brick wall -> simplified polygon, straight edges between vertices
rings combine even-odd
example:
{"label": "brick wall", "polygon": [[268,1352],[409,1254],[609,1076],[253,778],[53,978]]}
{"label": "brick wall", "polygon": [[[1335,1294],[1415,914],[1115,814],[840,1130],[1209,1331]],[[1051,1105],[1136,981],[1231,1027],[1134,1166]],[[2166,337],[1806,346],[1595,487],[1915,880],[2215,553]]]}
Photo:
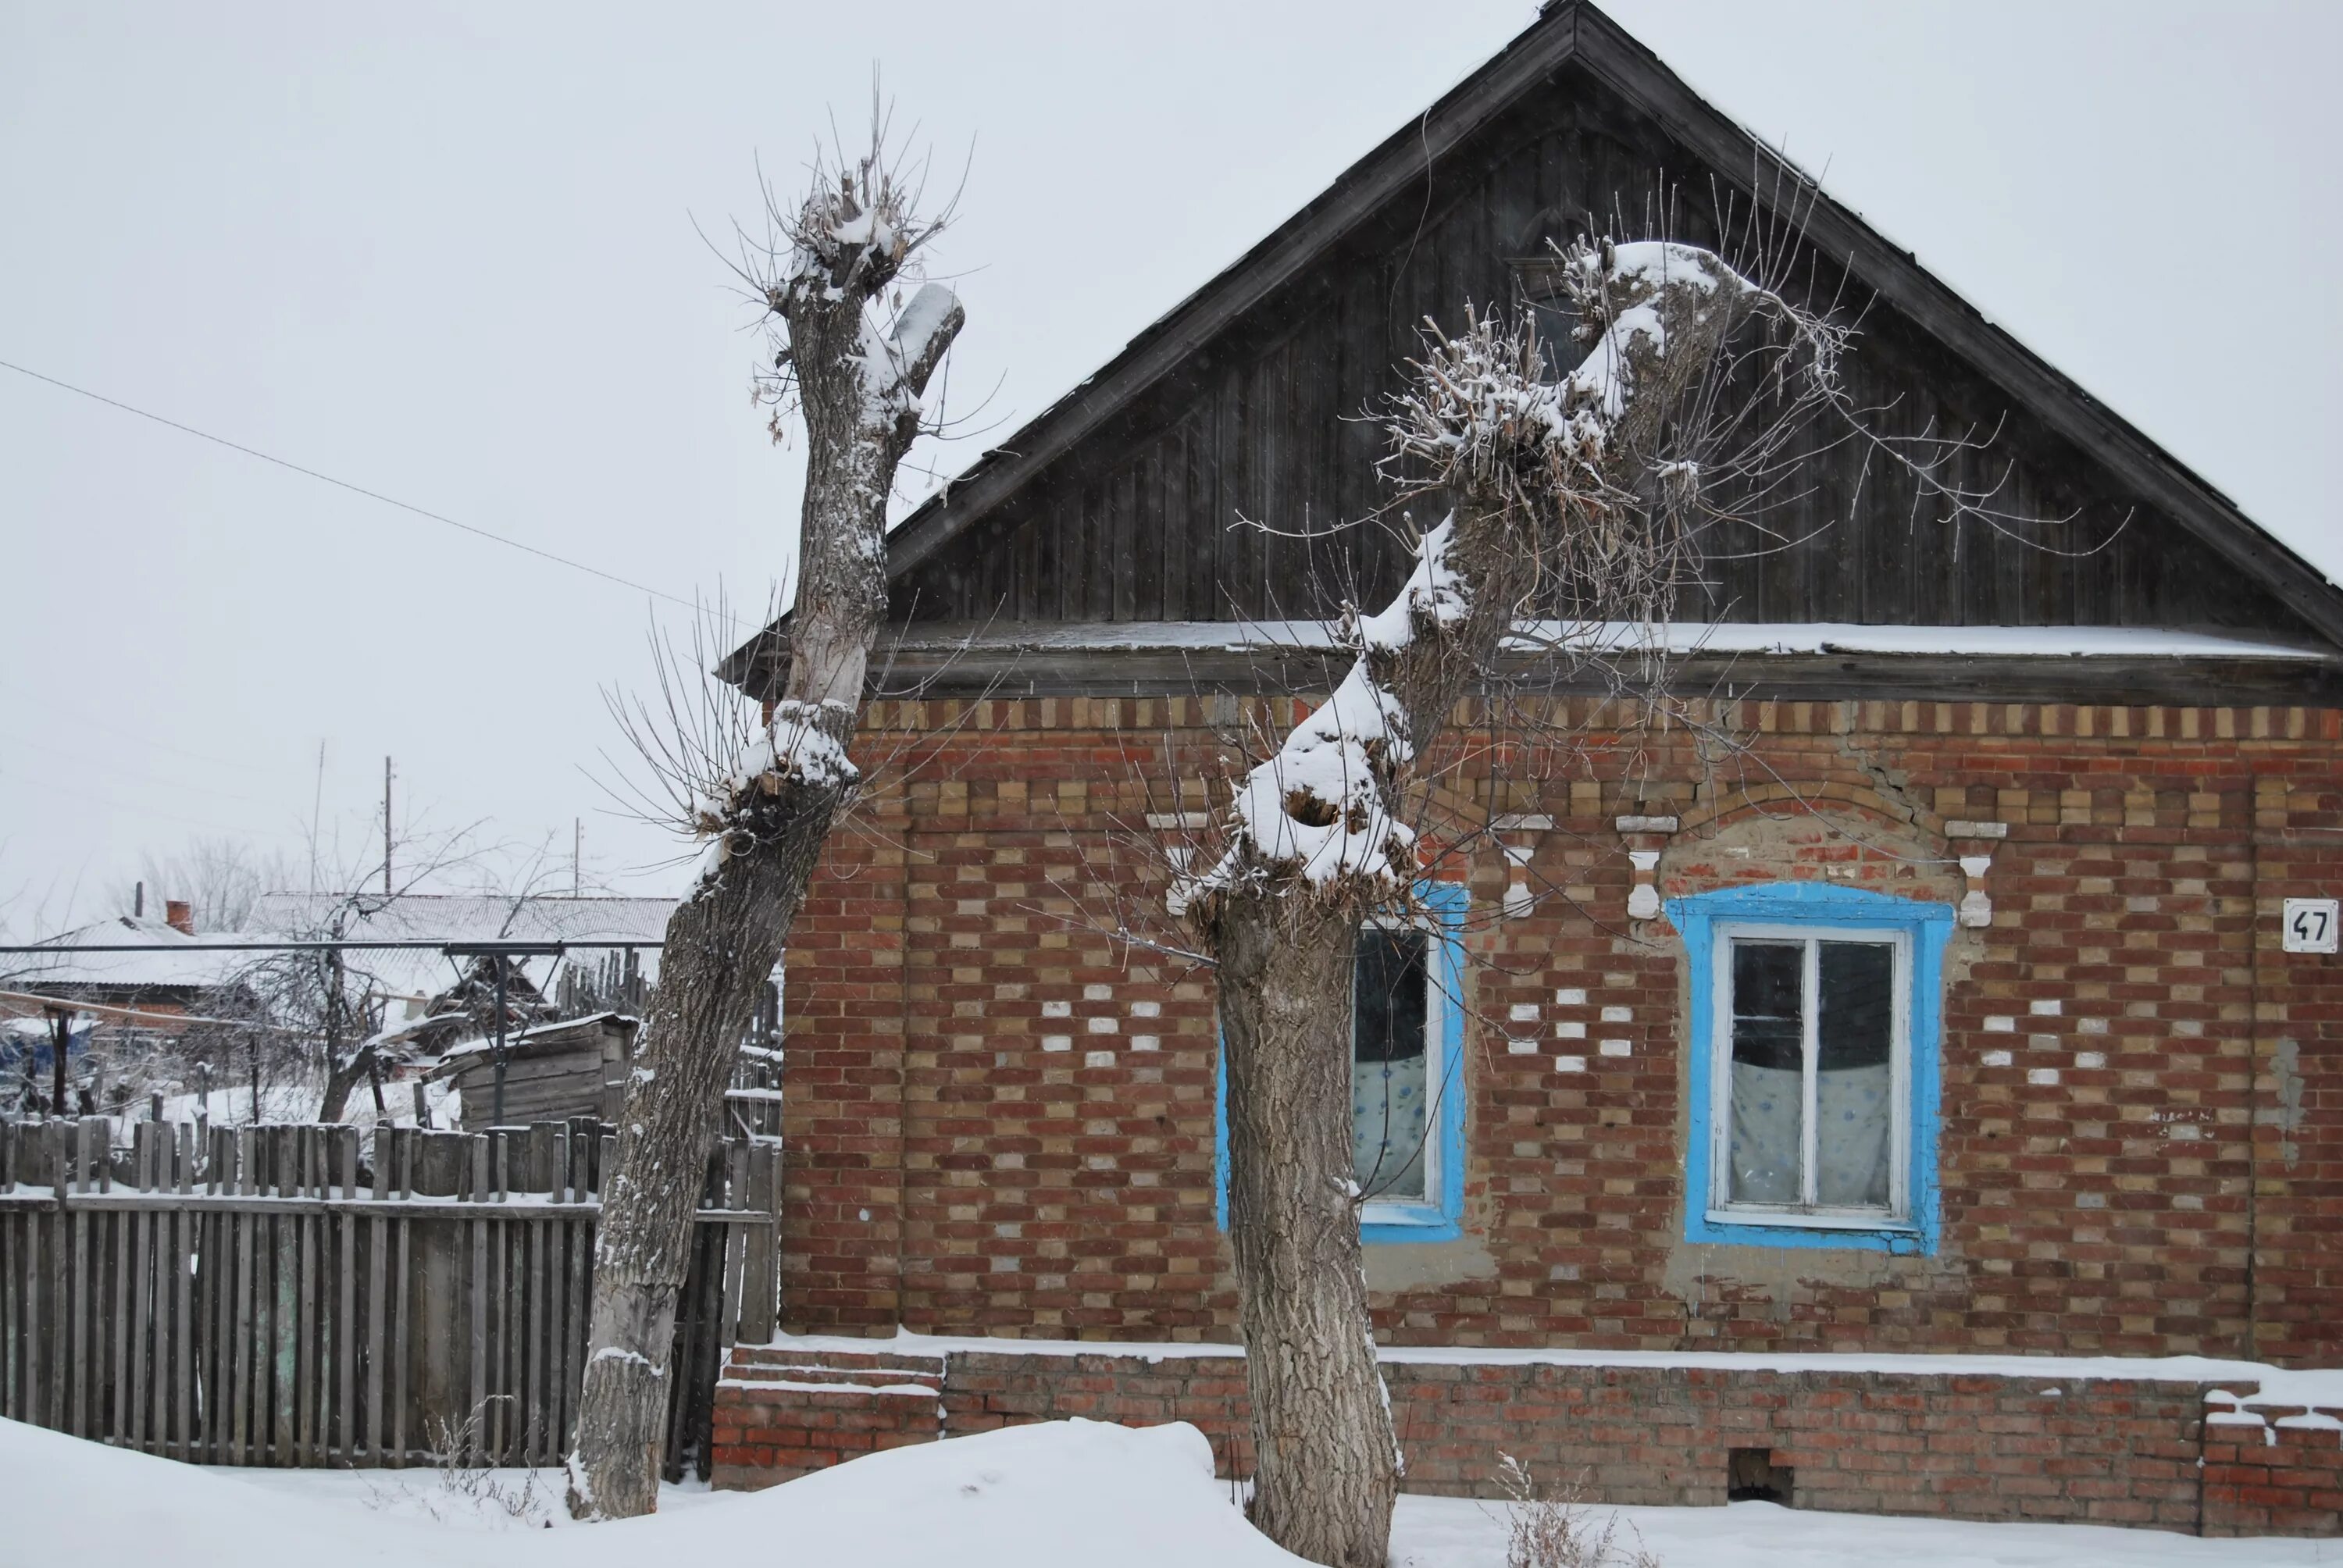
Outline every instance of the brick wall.
{"label": "brick wall", "polygon": [[2287,1424],[2305,1421],[2309,1412],[2270,1412],[2270,1424],[2208,1422],[2204,1445],[2202,1533],[2210,1536],[2278,1534],[2328,1536],[2343,1534],[2343,1438],[2331,1413],[2314,1425]]}
{"label": "brick wall", "polygon": [[[1866,702],[1732,705],[1715,717],[1751,742],[1748,759],[1704,765],[1669,735],[1596,736],[1584,756],[1466,765],[1453,790],[1459,824],[1502,811],[1553,815],[1526,867],[1537,910],[1498,921],[1508,868],[1485,839],[1433,869],[1470,883],[1465,1241],[1377,1279],[1378,1333],[1399,1344],[2245,1355],[2313,1365],[2343,1357],[2343,968],[2277,950],[2276,900],[2343,886],[2342,715],[2328,711]],[[833,849],[789,954],[784,1315],[792,1330],[1211,1341],[1234,1337],[1229,1251],[1212,1219],[1214,1014],[1209,972],[1110,934],[1120,920],[1177,947],[1151,812],[1202,809],[1242,708],[1223,699],[875,703],[866,750],[890,759],[894,786]],[[1941,1245],[1932,1257],[1764,1252],[1683,1241],[1685,1074],[1682,950],[1666,923],[1625,918],[1632,875],[1616,817],[1677,815],[1657,876],[1668,897],[1737,881],[1817,876],[1953,902],[1969,890],[1946,826],[1962,819],[2006,823],[1984,880],[1994,922],[1955,936],[1944,1006]]]}
{"label": "brick wall", "polygon": [[[1791,1505],[1843,1512],[2091,1523],[2218,1534],[2343,1534],[2343,1451],[2333,1415],[2274,1410],[2264,1415],[2324,1422],[2318,1430],[2206,1422],[2207,1382],[2071,1377],[2054,1369],[2032,1375],[1417,1361],[1399,1352],[1384,1365],[1413,1492],[1492,1497],[1501,1453],[1520,1458],[1544,1478],[1585,1478],[1592,1501],[1613,1504],[1716,1505],[1725,1502],[1729,1455],[1736,1449],[1765,1450],[1769,1467],[1788,1469]],[[1080,1417],[1141,1424],[1187,1420],[1207,1433],[1224,1475],[1252,1469],[1242,1362],[1237,1354],[1148,1355],[955,1348],[928,1354],[848,1353],[781,1345],[735,1349],[714,1418],[717,1485],[768,1485],[865,1452],[1031,1421]]]}

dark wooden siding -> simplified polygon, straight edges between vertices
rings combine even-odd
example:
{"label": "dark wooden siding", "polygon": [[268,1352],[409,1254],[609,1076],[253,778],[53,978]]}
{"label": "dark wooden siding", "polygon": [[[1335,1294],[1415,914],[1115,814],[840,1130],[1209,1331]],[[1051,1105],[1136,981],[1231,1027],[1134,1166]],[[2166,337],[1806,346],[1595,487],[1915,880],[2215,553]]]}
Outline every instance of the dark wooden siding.
{"label": "dark wooden siding", "polygon": [[[1432,200],[1418,182],[1315,272],[1264,304],[894,588],[897,614],[913,620],[1020,622],[1211,620],[1327,614],[1344,594],[1379,598],[1401,579],[1403,548],[1390,526],[1369,523],[1328,536],[1290,537],[1372,514],[1388,494],[1374,471],[1383,441],[1368,413],[1398,386],[1423,318],[1456,325],[1466,302],[1507,301],[1515,290],[1511,263],[1597,217],[1596,226],[1641,233],[1656,192],[1674,192],[1676,237],[1716,244],[1711,181],[1653,123],[1571,68],[1432,172]],[[2006,402],[1953,355],[1882,305],[1865,315],[1847,375],[1883,433],[1998,428],[1995,447],[1966,465],[1972,484],[2008,476],[2003,494],[2014,512],[2072,520],[2005,533],[1972,523],[1956,530],[1916,503],[1911,480],[1847,444],[1809,457],[1810,495],[1770,519],[1773,538],[1750,529],[1715,538],[1706,584],[1684,602],[1685,618],[1962,625],[2097,624],[2305,630],[2294,615],[2157,509],[2154,498],[2120,494],[2098,468]],[[1815,287],[1826,295],[1839,286],[1826,258],[1807,258]]]}

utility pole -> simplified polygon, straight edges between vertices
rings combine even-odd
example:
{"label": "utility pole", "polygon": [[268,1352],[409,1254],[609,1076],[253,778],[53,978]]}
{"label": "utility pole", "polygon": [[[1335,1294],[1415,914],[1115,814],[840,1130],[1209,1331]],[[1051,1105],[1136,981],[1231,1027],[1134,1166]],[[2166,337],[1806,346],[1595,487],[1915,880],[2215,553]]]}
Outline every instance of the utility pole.
{"label": "utility pole", "polygon": [[393,842],[392,819],[392,759],[387,755],[385,760],[384,781],[384,840],[385,860],[383,870],[383,890],[386,899],[392,896],[392,862]]}
{"label": "utility pole", "polygon": [[321,737],[313,797],[313,809],[308,827],[309,845],[309,891],[314,894],[317,891],[318,866],[318,838],[322,804],[322,784],[327,755],[327,742]]}
{"label": "utility pole", "polygon": [[580,898],[582,890],[581,865],[582,861],[582,819],[574,819],[573,847],[573,878],[572,899]]}

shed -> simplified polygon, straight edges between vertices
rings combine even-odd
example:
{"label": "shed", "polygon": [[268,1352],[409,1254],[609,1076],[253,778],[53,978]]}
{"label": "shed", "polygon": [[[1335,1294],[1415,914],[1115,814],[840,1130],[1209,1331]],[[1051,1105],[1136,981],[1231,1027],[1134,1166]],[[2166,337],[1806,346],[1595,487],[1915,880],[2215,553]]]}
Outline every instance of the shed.
{"label": "shed", "polygon": [[[516,1125],[582,1117],[615,1121],[623,1094],[625,1069],[640,1028],[640,1020],[621,1013],[605,1012],[537,1026],[510,1037],[507,1049],[503,1125]],[[474,1040],[448,1051],[427,1077],[453,1080],[461,1095],[460,1125],[468,1131],[492,1125],[495,1089],[495,1048],[491,1040]]]}

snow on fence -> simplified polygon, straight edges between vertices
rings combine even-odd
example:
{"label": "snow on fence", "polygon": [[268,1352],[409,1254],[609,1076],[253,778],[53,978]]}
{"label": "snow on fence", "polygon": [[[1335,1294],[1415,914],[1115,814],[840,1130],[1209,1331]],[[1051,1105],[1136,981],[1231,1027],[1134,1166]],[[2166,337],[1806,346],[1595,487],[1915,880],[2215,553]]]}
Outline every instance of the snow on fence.
{"label": "snow on fence", "polygon": [[[127,1148],[114,1144],[110,1119],[0,1121],[0,1415],[175,1459],[221,1464],[310,1466],[557,1463],[571,1438],[589,1318],[593,1239],[613,1140],[592,1120],[465,1132],[321,1125],[221,1127],[149,1121],[132,1125]],[[777,1311],[778,1146],[727,1138],[711,1155],[677,1330],[666,1461],[671,1478],[689,1462],[706,1473],[709,1412],[718,1369],[729,1344],[770,1337]]]}

